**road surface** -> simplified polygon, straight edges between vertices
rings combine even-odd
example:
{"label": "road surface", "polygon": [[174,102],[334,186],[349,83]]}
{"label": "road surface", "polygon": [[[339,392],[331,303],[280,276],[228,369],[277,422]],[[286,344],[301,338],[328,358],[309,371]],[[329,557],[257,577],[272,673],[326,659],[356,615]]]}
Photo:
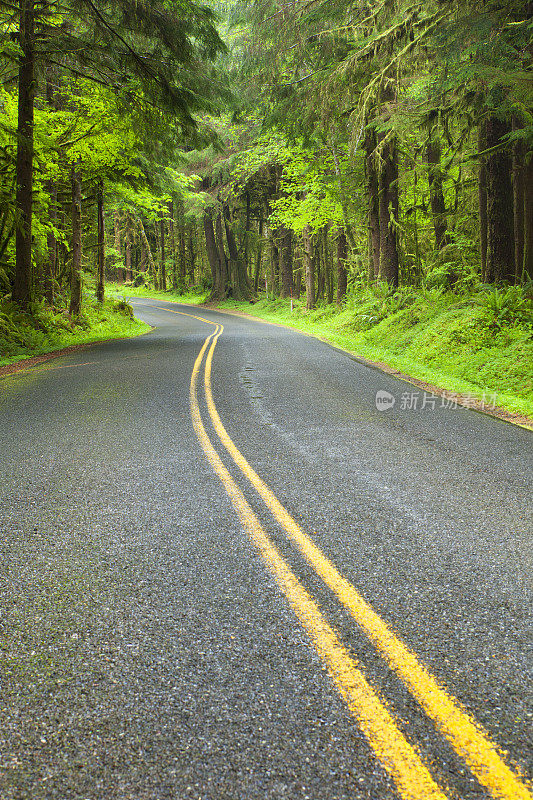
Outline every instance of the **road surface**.
{"label": "road surface", "polygon": [[448,404],[302,334],[233,315],[140,298],[134,310],[155,329],[139,338],[96,345],[0,379],[1,530],[0,631],[1,672],[0,791],[1,800],[55,798],[63,800],[278,800],[531,798],[531,558],[531,432],[479,413]]}

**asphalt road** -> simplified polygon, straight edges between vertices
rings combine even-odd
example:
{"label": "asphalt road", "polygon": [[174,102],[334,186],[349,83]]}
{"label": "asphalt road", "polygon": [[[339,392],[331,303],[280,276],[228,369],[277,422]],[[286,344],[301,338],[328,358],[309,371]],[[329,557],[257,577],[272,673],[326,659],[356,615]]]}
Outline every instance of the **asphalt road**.
{"label": "asphalt road", "polygon": [[[531,535],[532,531],[531,432],[468,409],[447,408],[410,385],[362,365],[325,344],[295,332],[227,314],[151,300],[135,300],[136,313],[156,328],[143,337],[98,345],[0,379],[1,570],[0,577],[0,797],[4,800],[246,800],[345,800],[531,798],[526,771],[531,763]],[[396,398],[394,407],[378,411],[375,395],[384,390]],[[212,359],[212,404],[205,385]]]}

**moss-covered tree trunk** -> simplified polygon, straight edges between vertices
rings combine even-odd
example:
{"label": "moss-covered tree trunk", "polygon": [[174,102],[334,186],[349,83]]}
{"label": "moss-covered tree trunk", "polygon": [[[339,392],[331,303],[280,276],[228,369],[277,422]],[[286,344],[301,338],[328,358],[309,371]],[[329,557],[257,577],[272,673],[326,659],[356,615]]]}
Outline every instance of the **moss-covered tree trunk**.
{"label": "moss-covered tree trunk", "polygon": [[441,144],[437,126],[432,118],[429,123],[428,139],[426,145],[426,156],[428,171],[429,190],[436,249],[440,250],[448,243],[447,224],[447,215],[443,187],[443,177],[441,165]]}
{"label": "moss-covered tree trunk", "polygon": [[292,231],[288,228],[282,226],[279,230],[280,265],[281,287],[280,297],[286,298],[292,295],[293,291],[293,278],[292,237]]}
{"label": "moss-covered tree trunk", "polygon": [[71,294],[69,311],[72,316],[78,316],[81,310],[82,290],[81,272],[82,258],[82,195],[80,165],[76,164],[72,166],[71,175],[72,235],[72,242],[71,249],[72,253],[71,274]]}
{"label": "moss-covered tree trunk", "polygon": [[[45,265],[44,278],[44,295],[47,303],[53,307],[56,278],[57,260],[58,249],[56,235],[54,231],[47,232],[47,257]],[[50,197],[50,202],[48,214],[50,225],[57,227],[57,219],[58,215],[57,200],[58,196],[57,185],[56,181],[50,180],[47,185],[47,190]]]}
{"label": "moss-covered tree trunk", "polygon": [[486,149],[485,122],[481,122],[478,131],[479,168],[478,181],[478,202],[479,234],[480,262],[481,278],[483,282],[487,282],[487,231],[488,227],[487,218],[487,189],[486,156],[483,154]]}
{"label": "moss-covered tree trunk", "polygon": [[[398,179],[398,157],[396,136],[392,130],[379,135],[380,145],[381,167],[379,173],[379,212],[380,246],[379,275],[380,279],[387,282],[392,286],[397,286],[399,278],[399,260],[397,231],[399,214]],[[383,90],[382,101],[387,112],[387,105],[395,103],[396,95],[391,82]]]}
{"label": "moss-covered tree trunk", "polygon": [[[524,230],[525,221],[524,217],[525,203],[525,158],[526,150],[524,141],[518,140],[513,147],[513,188],[514,222],[515,258],[515,277],[517,282],[521,281],[524,265]],[[516,118],[513,119],[513,131],[519,130],[522,126]]]}
{"label": "moss-covered tree trunk", "polygon": [[212,284],[210,300],[215,301],[225,299],[226,295],[226,260],[222,242],[216,240],[222,236],[222,229],[221,225],[220,214],[217,215],[217,221],[216,221],[218,237],[217,237],[213,223],[213,213],[212,209],[207,209],[204,214],[204,228],[207,258],[211,269],[212,279]]}
{"label": "moss-covered tree trunk", "polygon": [[293,275],[294,295],[295,299],[299,299],[302,291],[302,249],[298,244],[298,240],[295,236],[294,245],[294,258],[293,258],[295,267]]}
{"label": "moss-covered tree trunk", "polygon": [[218,253],[219,263],[218,279],[219,291],[224,298],[227,294],[227,289],[230,276],[229,273],[229,263],[225,248],[222,218],[220,210],[217,214],[215,224],[215,236]]}
{"label": "moss-covered tree trunk", "polygon": [[171,199],[168,206],[169,232],[169,247],[172,261],[171,278],[172,291],[177,292],[178,288],[177,263],[176,250],[175,222],[174,215],[174,204]]}
{"label": "moss-covered tree trunk", "polygon": [[184,289],[186,281],[187,269],[186,242],[185,225],[185,214],[183,202],[180,198],[177,204],[177,217],[178,239],[178,278],[180,291]]}
{"label": "moss-covered tree trunk", "polygon": [[315,279],[314,266],[315,266],[313,237],[310,226],[306,225],[302,233],[303,255],[306,291],[306,306],[307,310],[314,309],[316,305],[315,290]]}
{"label": "moss-covered tree trunk", "polygon": [[189,227],[188,234],[188,282],[189,286],[194,285],[195,279],[195,273],[196,251],[195,243],[196,237],[196,231],[194,222],[192,222]]}
{"label": "moss-covered tree trunk", "polygon": [[512,162],[509,148],[502,139],[512,130],[510,124],[492,115],[486,122],[486,144],[489,151],[486,164],[487,184],[487,282],[515,281],[514,214],[514,201],[511,177],[512,171]]}
{"label": "moss-covered tree trunk", "polygon": [[132,238],[131,219],[130,214],[126,211],[125,228],[125,246],[124,248],[125,252],[124,256],[125,270],[125,277],[126,281],[131,281],[133,276],[132,275]]}
{"label": "moss-covered tree trunk", "polygon": [[142,221],[139,216],[137,219],[137,224],[144,256],[148,265],[148,267],[156,288],[158,287],[157,275],[157,271],[149,241]]}
{"label": "moss-covered tree trunk", "polygon": [[329,304],[333,303],[334,285],[334,274],[332,258],[330,250],[329,234],[330,224],[322,227],[323,256],[324,264],[325,288],[325,294],[328,305]]}
{"label": "moss-covered tree trunk", "polygon": [[380,252],[380,228],[379,205],[379,180],[375,155],[376,139],[374,131],[368,131],[365,137],[366,163],[366,187],[368,202],[368,219],[369,275],[370,281],[379,277]]}
{"label": "moss-covered tree trunk", "polygon": [[113,219],[114,233],[115,266],[116,278],[119,283],[124,280],[122,268],[119,265],[121,258],[121,246],[120,223],[120,214],[118,210],[115,210]]}
{"label": "moss-covered tree trunk", "polygon": [[346,266],[348,251],[347,237],[343,228],[339,228],[336,241],[337,245],[337,291],[336,300],[337,304],[341,304],[346,295],[347,287],[347,271]]}
{"label": "moss-covered tree trunk", "polygon": [[253,281],[249,255],[250,245],[251,217],[251,203],[250,194],[247,190],[245,194],[246,198],[246,215],[245,220],[244,243],[243,251],[244,253],[244,264],[249,284],[253,286]]}
{"label": "moss-covered tree trunk", "polygon": [[316,277],[316,300],[319,301],[324,298],[325,280],[325,269],[323,245],[323,228],[321,228],[314,237],[314,248],[313,252],[314,264],[314,273]]}
{"label": "moss-covered tree trunk", "polygon": [[16,207],[18,215],[18,223],[16,229],[16,243],[15,272],[12,293],[13,300],[23,306],[27,305],[31,299],[32,281],[32,210],[33,188],[34,124],[35,74],[35,13],[34,0],[19,0],[19,44],[21,51],[19,59],[18,84],[18,115],[17,138],[16,179]]}
{"label": "moss-covered tree trunk", "polygon": [[237,300],[250,300],[252,294],[248,279],[247,269],[243,259],[239,253],[232,224],[231,212],[228,204],[224,204],[223,209],[224,223],[229,254],[232,295]]}
{"label": "moss-covered tree trunk", "polygon": [[523,271],[526,278],[533,280],[533,153],[530,153],[526,161],[524,176],[524,248]]}
{"label": "moss-covered tree trunk", "polygon": [[104,299],[104,280],[105,258],[105,236],[104,213],[104,196],[103,183],[100,179],[98,183],[96,192],[97,196],[97,275],[96,298],[99,303],[103,303]]}
{"label": "moss-covered tree trunk", "polygon": [[279,257],[280,259],[279,248],[279,241],[277,233],[277,229],[270,229],[270,280],[269,280],[272,297],[273,299],[278,293]]}
{"label": "moss-covered tree trunk", "polygon": [[259,281],[261,269],[262,260],[263,242],[263,218],[261,214],[258,224],[258,240],[257,245],[255,266],[254,277],[254,293],[257,294],[258,292]]}
{"label": "moss-covered tree trunk", "polygon": [[160,246],[161,260],[160,279],[160,283],[162,291],[166,291],[167,287],[166,262],[166,237],[165,222],[164,218],[161,218],[160,223]]}

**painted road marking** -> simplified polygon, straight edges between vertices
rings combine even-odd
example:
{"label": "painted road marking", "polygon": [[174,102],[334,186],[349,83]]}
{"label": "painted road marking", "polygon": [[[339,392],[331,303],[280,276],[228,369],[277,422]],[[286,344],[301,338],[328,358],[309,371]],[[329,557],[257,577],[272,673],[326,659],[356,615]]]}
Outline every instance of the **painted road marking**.
{"label": "painted road marking", "polygon": [[194,365],[190,386],[190,405],[194,429],[205,455],[223,484],[244,528],[255,545],[312,641],[346,703],[362,729],[377,757],[394,780],[401,796],[407,800],[448,800],[446,796],[433,779],[418,753],[400,731],[385,704],[378,696],[320,611],[318,606],[293,573],[263,529],[244,496],[217,454],[205,430],[200,413],[197,396],[197,380],[204,354],[213,336],[217,337],[222,331],[222,326],[216,326],[221,329],[207,337]]}
{"label": "painted road marking", "polygon": [[479,781],[499,800],[531,800],[532,795],[503,761],[496,748],[474,720],[460,706],[459,701],[449,695],[437,682],[427,669],[385,623],[372,608],[303,531],[249,464],[230,438],[220,419],[213,400],[211,382],[212,358],[221,330],[213,339],[205,365],[205,390],[208,409],[216,432],[221,442],[281,525],[317,573],[336,595],[406,685],[417,700],[455,749],[466,761]]}
{"label": "painted road marking", "polygon": [[380,617],[304,532],[250,465],[235,445],[224,427],[216,409],[212,395],[211,376],[214,349],[224,327],[202,317],[155,306],[153,307],[194,318],[219,328],[209,338],[211,343],[205,366],[204,381],[207,405],[213,426],[220,440],[237,465],[256,490],[276,519],[316,572],[339,599],[411,692],[455,750],[468,764],[480,783],[498,800],[532,800],[533,795],[521,780],[505,763],[502,756],[478,723],[460,705],[459,701],[445,691],[427,669]]}

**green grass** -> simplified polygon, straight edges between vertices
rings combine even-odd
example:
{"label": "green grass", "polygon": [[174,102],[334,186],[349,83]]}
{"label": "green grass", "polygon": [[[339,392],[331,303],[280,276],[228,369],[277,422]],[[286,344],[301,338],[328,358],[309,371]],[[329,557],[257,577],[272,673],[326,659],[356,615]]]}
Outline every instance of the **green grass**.
{"label": "green grass", "polygon": [[23,312],[8,300],[0,301],[0,366],[74,345],[111,339],[135,336],[150,330],[150,326],[134,318],[131,306],[118,300],[106,299],[101,307],[87,294],[83,299],[83,311],[79,318],[71,319],[65,308],[51,309],[40,303],[32,305],[27,312]]}
{"label": "green grass", "polygon": [[467,297],[435,291],[410,292],[406,290],[387,295],[379,286],[375,292],[366,288],[352,294],[341,309],[334,306],[324,306],[307,313],[303,303],[296,300],[291,314],[290,301],[263,299],[253,305],[229,300],[219,304],[220,308],[240,310],[266,320],[298,329],[372,361],[382,362],[413,377],[443,388],[481,398],[484,394],[497,395],[497,404],[510,411],[533,416],[533,317],[531,301],[508,302],[508,311],[502,315],[501,304],[493,302],[495,294],[482,290]]}

